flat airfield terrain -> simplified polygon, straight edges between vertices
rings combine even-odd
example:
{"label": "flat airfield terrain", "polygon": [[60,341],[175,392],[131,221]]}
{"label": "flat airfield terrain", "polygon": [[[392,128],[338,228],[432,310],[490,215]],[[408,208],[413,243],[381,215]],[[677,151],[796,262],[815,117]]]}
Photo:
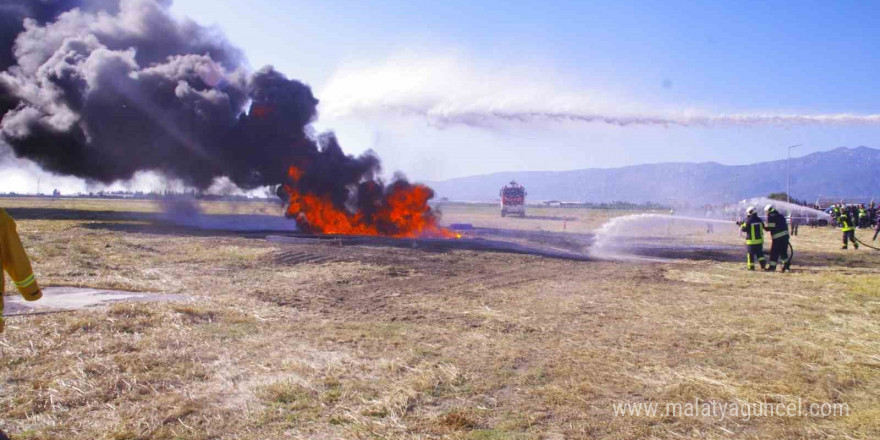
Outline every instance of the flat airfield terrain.
{"label": "flat airfield terrain", "polygon": [[500,208],[498,204],[480,204],[446,203],[440,205],[444,223],[448,224],[457,223],[470,223],[477,227],[494,228],[505,228],[521,230],[582,233],[590,233],[611,218],[623,215],[633,214],[633,211],[578,208],[544,207],[528,207],[526,218],[500,216]]}
{"label": "flat airfield terrain", "polygon": [[[42,286],[76,286],[180,294],[193,298],[183,303],[128,304],[56,314],[10,317],[0,340],[0,427],[17,439],[350,439],[783,438],[879,438],[880,427],[880,252],[868,249],[841,251],[838,231],[803,227],[792,242],[797,252],[791,274],[747,272],[737,229],[718,224],[714,234],[706,234],[705,225],[679,220],[654,241],[657,247],[699,245],[707,250],[657,262],[604,260],[586,262],[464,250],[441,252],[374,246],[342,246],[331,241],[284,245],[268,243],[259,234],[193,230],[162,223],[158,205],[145,201],[0,198],[0,204],[14,216]],[[495,206],[443,205],[444,223],[471,223],[479,227],[589,234],[610,218],[631,212],[543,208],[529,212],[531,218],[501,218]],[[736,417],[707,414],[666,414],[666,405],[690,402],[795,404],[846,407],[846,414]],[[279,206],[254,202],[204,202],[204,213],[281,215]],[[633,414],[620,407],[659,403],[656,415]],[[625,233],[639,235],[641,228],[631,227]]]}

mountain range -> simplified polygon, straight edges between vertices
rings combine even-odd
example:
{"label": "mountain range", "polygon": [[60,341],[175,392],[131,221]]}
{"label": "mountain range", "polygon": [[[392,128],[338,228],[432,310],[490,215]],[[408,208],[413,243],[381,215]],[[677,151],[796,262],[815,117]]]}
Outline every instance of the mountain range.
{"label": "mountain range", "polygon": [[[435,190],[436,198],[444,198],[454,201],[496,201],[503,185],[514,179],[526,187],[528,202],[546,201],[585,202],[597,203],[619,201],[639,203],[650,202],[673,204],[686,203],[710,203],[729,202],[786,191],[788,161],[784,159],[745,165],[723,165],[715,162],[695,163],[659,163],[603,169],[599,168],[565,171],[529,171],[503,172],[458,178],[427,183]],[[861,146],[854,148],[844,147],[791,159],[791,197],[803,200],[830,199],[867,200],[876,197],[880,200],[880,149]]]}

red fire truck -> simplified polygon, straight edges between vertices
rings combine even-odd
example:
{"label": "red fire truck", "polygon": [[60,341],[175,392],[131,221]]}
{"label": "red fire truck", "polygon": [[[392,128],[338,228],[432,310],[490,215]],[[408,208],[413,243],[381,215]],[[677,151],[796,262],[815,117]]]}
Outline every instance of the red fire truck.
{"label": "red fire truck", "polygon": [[524,187],[512,180],[509,184],[502,187],[500,191],[501,207],[501,216],[504,217],[508,215],[517,215],[521,217],[525,217],[525,197],[527,194]]}

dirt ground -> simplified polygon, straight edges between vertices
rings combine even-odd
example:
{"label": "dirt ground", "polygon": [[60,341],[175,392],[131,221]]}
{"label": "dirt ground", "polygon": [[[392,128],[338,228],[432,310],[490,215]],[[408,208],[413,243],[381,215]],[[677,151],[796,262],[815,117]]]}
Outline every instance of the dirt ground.
{"label": "dirt ground", "polygon": [[[0,199],[0,204],[19,220],[19,229],[42,284],[185,294],[195,299],[185,303],[129,304],[66,313],[10,318],[0,340],[0,427],[16,439],[361,439],[774,438],[880,438],[880,251],[842,251],[835,230],[803,228],[793,242],[797,252],[795,270],[789,274],[747,272],[736,228],[721,227],[710,236],[698,225],[678,224],[662,242],[706,245],[712,250],[662,263],[631,261],[577,261],[459,250],[444,252],[369,246],[340,246],[337,242],[273,245],[256,234],[206,233],[154,223],[155,204],[137,201]],[[443,206],[444,223],[467,222],[483,227],[553,231],[588,233],[619,212],[543,208],[528,219],[499,218],[496,206]],[[668,415],[663,405],[690,402],[835,405],[847,414],[737,417],[712,414]],[[273,213],[279,208],[258,203],[205,203],[210,213]],[[655,416],[615,413],[621,404],[661,404]]]}

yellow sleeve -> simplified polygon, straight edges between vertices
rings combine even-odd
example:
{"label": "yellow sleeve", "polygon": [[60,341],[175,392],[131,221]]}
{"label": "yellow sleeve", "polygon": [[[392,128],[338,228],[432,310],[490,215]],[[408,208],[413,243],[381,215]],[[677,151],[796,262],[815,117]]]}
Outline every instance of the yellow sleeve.
{"label": "yellow sleeve", "polygon": [[9,274],[16,288],[27,301],[35,301],[41,297],[40,289],[35,277],[27,255],[18,236],[15,223],[4,210],[0,210],[0,259],[4,271]]}

